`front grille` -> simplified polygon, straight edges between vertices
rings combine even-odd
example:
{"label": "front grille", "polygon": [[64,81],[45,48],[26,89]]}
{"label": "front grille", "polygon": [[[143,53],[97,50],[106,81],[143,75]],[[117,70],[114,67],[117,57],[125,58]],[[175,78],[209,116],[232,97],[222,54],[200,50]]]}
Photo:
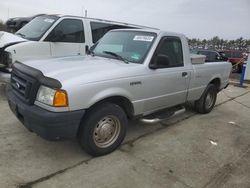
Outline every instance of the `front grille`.
{"label": "front grille", "polygon": [[13,69],[11,76],[11,84],[14,94],[24,102],[28,104],[33,104],[36,98],[36,96],[39,86],[39,82],[34,78],[21,72],[16,69]]}

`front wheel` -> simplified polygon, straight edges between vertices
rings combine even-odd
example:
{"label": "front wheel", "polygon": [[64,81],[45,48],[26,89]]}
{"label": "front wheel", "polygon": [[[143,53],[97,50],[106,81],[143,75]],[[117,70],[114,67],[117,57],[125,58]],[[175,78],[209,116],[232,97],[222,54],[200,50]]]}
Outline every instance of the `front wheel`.
{"label": "front wheel", "polygon": [[199,100],[195,101],[195,110],[200,113],[203,114],[209,113],[214,107],[215,103],[216,103],[217,95],[217,90],[215,86],[216,85],[210,84],[207,87]]}
{"label": "front wheel", "polygon": [[126,134],[126,128],[128,123],[127,117],[125,113],[121,107],[115,104],[108,103],[104,103],[99,105],[88,111],[85,118],[81,125],[81,129],[79,131],[79,138],[80,144],[86,152],[93,156],[98,156],[107,154],[113,151],[118,147],[119,147],[123,140]]}

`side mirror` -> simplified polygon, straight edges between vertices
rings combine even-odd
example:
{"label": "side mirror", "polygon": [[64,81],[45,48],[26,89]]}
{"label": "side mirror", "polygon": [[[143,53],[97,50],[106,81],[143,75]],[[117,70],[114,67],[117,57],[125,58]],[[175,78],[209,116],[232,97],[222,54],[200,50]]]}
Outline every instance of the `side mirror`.
{"label": "side mirror", "polygon": [[51,41],[53,42],[57,42],[61,40],[64,35],[62,31],[63,30],[56,30],[54,34],[55,37],[54,38],[53,37]]}
{"label": "side mirror", "polygon": [[90,50],[88,45],[85,45],[85,52],[88,56],[90,54]]}
{"label": "side mirror", "polygon": [[169,57],[167,55],[159,54],[155,57],[155,60],[151,63],[150,63],[149,67],[150,69],[154,69],[165,68],[169,66],[170,62]]}
{"label": "side mirror", "polygon": [[85,47],[85,51],[87,55],[93,54],[92,53],[92,52],[95,47],[97,43],[96,43],[90,47],[87,45]]}

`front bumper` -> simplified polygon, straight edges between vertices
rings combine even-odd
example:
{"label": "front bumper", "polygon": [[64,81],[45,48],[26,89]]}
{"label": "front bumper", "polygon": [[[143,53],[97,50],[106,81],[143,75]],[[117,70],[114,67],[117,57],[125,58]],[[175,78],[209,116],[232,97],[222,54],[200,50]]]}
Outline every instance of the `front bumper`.
{"label": "front bumper", "polygon": [[85,113],[85,110],[81,110],[68,112],[51,112],[41,108],[35,105],[28,105],[24,103],[17,97],[13,93],[9,88],[7,94],[8,102],[11,110],[22,123],[26,128],[33,132],[34,132],[43,138],[49,140],[55,140],[65,138],[71,138],[76,137],[79,126],[82,118]]}

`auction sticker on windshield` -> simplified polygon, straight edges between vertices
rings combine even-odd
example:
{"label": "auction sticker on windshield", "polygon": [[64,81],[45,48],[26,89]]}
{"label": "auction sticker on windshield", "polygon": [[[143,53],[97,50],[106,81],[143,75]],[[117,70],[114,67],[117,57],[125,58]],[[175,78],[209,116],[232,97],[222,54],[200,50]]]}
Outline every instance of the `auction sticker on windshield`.
{"label": "auction sticker on windshield", "polygon": [[141,36],[137,35],[136,35],[133,40],[138,41],[143,41],[152,42],[154,38],[154,36],[145,36],[139,35]]}

